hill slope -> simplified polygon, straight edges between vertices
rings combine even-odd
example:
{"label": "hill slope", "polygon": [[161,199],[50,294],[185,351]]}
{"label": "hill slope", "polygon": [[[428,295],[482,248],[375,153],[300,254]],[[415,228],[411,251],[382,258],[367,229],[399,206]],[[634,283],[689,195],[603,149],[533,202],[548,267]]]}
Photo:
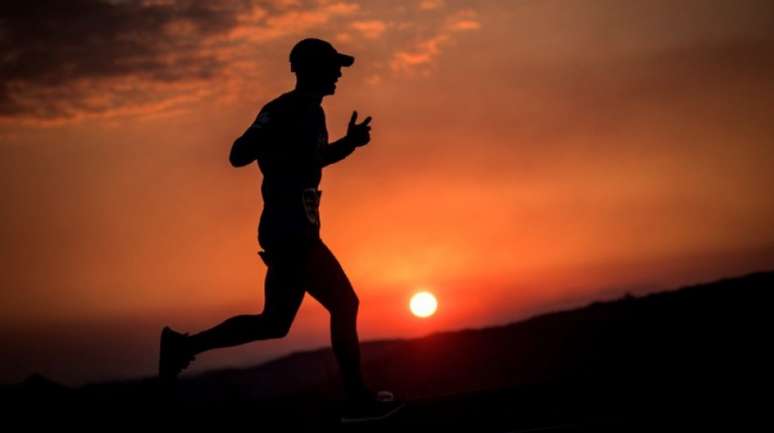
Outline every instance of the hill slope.
{"label": "hill slope", "polygon": [[[367,342],[362,347],[365,374],[375,387],[392,390],[413,404],[389,425],[427,424],[481,428],[483,422],[510,430],[530,419],[533,425],[587,424],[591,420],[629,420],[647,415],[650,420],[664,419],[666,415],[705,413],[710,408],[725,408],[750,394],[764,374],[769,359],[763,350],[770,340],[771,315],[766,313],[774,282],[774,272],[766,272],[646,296],[593,304],[579,309],[549,314],[505,326],[440,333],[417,339]],[[293,354],[253,368],[215,371],[182,380],[176,391],[175,407],[189,415],[229,412],[233,416],[281,422],[295,428],[330,424],[340,397],[336,364],[329,348]],[[152,379],[85,386],[76,390],[59,387],[37,376],[26,383],[2,390],[6,407],[66,407],[71,415],[93,413],[94,407],[148,414],[167,406]],[[751,398],[744,410],[753,410],[756,402]]]}

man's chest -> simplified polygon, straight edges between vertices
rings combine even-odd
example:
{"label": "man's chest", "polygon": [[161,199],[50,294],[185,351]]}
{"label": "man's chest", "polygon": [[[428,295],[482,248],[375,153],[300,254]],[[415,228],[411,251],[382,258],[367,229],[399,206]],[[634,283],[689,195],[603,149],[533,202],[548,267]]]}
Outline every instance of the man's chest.
{"label": "man's chest", "polygon": [[328,133],[324,115],[321,111],[311,110],[304,110],[291,117],[288,119],[286,133],[288,137],[304,150],[309,151],[316,151],[328,144]]}

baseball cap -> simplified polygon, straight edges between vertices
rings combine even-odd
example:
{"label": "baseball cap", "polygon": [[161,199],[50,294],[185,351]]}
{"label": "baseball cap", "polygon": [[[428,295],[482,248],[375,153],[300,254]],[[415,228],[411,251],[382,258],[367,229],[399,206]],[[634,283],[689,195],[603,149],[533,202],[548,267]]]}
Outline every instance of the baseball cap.
{"label": "baseball cap", "polygon": [[300,65],[317,65],[332,62],[341,66],[349,67],[354,63],[355,57],[340,53],[328,42],[320,39],[312,38],[308,38],[300,41],[292,48],[289,57],[290,62],[293,67]]}

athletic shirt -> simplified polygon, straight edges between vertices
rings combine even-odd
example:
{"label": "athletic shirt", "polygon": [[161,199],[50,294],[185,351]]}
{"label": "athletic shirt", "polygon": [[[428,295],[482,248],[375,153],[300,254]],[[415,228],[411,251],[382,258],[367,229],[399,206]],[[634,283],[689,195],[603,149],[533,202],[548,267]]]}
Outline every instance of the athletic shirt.
{"label": "athletic shirt", "polygon": [[329,144],[324,112],[320,104],[320,99],[310,98],[291,90],[268,103],[262,108],[250,129],[256,129],[260,138],[256,141],[257,163],[263,175],[261,190],[264,206],[258,229],[258,241],[265,250],[272,250],[282,246],[290,246],[318,238],[320,229],[319,210],[320,193],[318,189],[325,163],[321,154],[322,147]]}

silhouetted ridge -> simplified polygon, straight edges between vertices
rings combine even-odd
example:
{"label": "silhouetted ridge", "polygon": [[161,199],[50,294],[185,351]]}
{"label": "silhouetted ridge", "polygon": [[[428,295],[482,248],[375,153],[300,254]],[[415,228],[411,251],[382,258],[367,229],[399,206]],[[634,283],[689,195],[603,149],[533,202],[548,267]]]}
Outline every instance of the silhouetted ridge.
{"label": "silhouetted ridge", "polygon": [[[628,296],[615,301],[595,302],[583,308],[547,314],[504,326],[439,333],[416,339],[366,342],[362,348],[364,368],[369,381],[377,387],[388,388],[425,409],[408,416],[419,418],[455,407],[457,421],[474,423],[486,400],[495,405],[531,405],[529,410],[539,414],[543,405],[554,407],[544,415],[554,420],[584,413],[630,415],[640,410],[672,415],[689,410],[710,411],[724,405],[739,404],[754,395],[748,388],[755,387],[768,372],[767,349],[772,321],[769,309],[774,272],[765,272],[639,297]],[[253,368],[212,371],[180,381],[175,401],[187,410],[226,410],[268,418],[290,416],[299,427],[325,419],[340,398],[336,363],[329,348],[295,353]],[[60,402],[89,407],[153,406],[159,399],[153,378],[119,383],[95,384],[59,396]],[[51,404],[54,386],[42,377],[30,378],[24,388],[37,390]],[[21,388],[5,388],[6,397],[13,397]],[[21,405],[30,400],[5,399]],[[754,400],[745,406],[755,407]]]}

